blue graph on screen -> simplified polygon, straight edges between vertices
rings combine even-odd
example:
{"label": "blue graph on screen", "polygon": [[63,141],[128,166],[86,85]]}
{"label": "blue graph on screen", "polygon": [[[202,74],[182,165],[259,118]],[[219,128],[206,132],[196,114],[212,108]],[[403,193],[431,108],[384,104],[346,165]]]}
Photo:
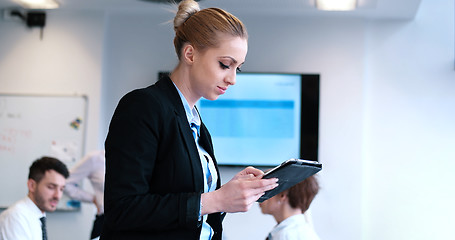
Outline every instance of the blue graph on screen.
{"label": "blue graph on screen", "polygon": [[211,101],[202,99],[200,102],[200,108],[204,110],[203,120],[210,130],[213,137],[255,138],[292,138],[294,135],[294,102],[287,100],[223,100]]}

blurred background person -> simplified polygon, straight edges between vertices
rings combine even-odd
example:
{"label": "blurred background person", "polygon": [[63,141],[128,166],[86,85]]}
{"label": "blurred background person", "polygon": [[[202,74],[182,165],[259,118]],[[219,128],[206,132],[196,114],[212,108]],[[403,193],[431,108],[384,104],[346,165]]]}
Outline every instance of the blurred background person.
{"label": "blurred background person", "polygon": [[[105,167],[105,153],[103,149],[98,151],[92,151],[82,158],[70,171],[70,176],[67,181],[66,187],[64,192],[72,199],[88,203],[93,203],[97,210],[91,233],[90,239],[96,239],[100,236],[104,220],[104,189]],[[84,179],[88,179],[93,189],[93,193],[83,189],[81,185]]]}
{"label": "blurred background person", "polygon": [[43,157],[33,162],[29,169],[29,174],[27,184],[28,190],[28,195],[24,198],[18,201],[1,213],[0,218],[0,240],[47,240],[46,221],[46,212],[52,212],[56,210],[58,203],[62,196],[65,185],[65,181],[69,174],[66,165],[57,159],[50,157]]}
{"label": "blurred background person", "polygon": [[288,189],[261,203],[260,206],[262,213],[271,215],[276,219],[277,224],[268,235],[267,240],[320,240],[314,229],[311,220],[308,216],[308,210],[312,201],[319,191],[319,184],[316,175],[312,175],[303,181]]}

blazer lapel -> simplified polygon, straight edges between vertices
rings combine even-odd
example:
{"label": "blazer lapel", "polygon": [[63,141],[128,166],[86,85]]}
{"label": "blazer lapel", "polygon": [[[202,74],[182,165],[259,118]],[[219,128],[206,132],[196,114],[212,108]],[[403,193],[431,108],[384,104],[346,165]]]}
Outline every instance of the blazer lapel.
{"label": "blazer lapel", "polygon": [[186,147],[187,151],[189,155],[189,160],[191,163],[193,175],[194,188],[198,191],[203,192],[203,185],[204,187],[203,179],[203,175],[202,168],[199,155],[193,136],[192,132],[185,115],[181,115],[176,117],[178,117],[179,129],[184,143]]}
{"label": "blazer lapel", "polygon": [[170,78],[166,76],[156,83],[161,86],[162,89],[168,93],[169,99],[173,106],[174,106],[175,116],[177,120],[180,134],[184,145],[188,154],[188,160],[190,161],[194,187],[195,191],[203,192],[203,188],[204,184],[202,168],[199,155],[192,133],[192,131],[189,125],[184,108],[179,95],[175,87]]}

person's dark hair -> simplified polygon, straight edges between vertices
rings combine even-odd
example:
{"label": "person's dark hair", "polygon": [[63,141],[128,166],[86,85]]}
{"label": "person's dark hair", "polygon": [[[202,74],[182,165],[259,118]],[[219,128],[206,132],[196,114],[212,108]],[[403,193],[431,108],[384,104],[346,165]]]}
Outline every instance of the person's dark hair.
{"label": "person's dark hair", "polygon": [[189,43],[198,50],[202,51],[209,47],[217,47],[219,44],[219,40],[220,34],[224,34],[240,38],[248,39],[246,28],[238,18],[231,14],[219,8],[209,8],[200,10],[198,3],[193,0],[183,0],[178,6],[178,10],[174,19],[174,25],[175,35],[174,42],[175,50],[179,59],[181,56],[181,51],[185,43]]}
{"label": "person's dark hair", "polygon": [[65,179],[69,177],[69,172],[65,164],[63,163],[59,160],[55,158],[45,156],[41,158],[34,161],[30,167],[29,171],[29,175],[28,178],[31,179],[35,180],[36,182],[40,182],[43,177],[48,170],[54,170],[59,173],[65,177]]}
{"label": "person's dark hair", "polygon": [[303,181],[290,188],[287,193],[288,199],[289,199],[289,203],[292,208],[300,208],[303,213],[308,210],[312,201],[317,194],[319,190],[319,185],[317,179],[315,175],[309,177]]}

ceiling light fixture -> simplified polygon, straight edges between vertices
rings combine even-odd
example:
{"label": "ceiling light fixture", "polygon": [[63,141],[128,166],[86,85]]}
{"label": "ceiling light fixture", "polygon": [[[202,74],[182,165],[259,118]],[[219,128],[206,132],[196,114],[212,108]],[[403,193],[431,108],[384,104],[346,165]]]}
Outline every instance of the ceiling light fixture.
{"label": "ceiling light fixture", "polygon": [[347,11],[354,10],[356,7],[357,1],[355,0],[316,0],[316,6],[319,10],[334,11]]}
{"label": "ceiling light fixture", "polygon": [[27,9],[53,9],[58,8],[60,4],[55,0],[16,0],[21,6]]}

